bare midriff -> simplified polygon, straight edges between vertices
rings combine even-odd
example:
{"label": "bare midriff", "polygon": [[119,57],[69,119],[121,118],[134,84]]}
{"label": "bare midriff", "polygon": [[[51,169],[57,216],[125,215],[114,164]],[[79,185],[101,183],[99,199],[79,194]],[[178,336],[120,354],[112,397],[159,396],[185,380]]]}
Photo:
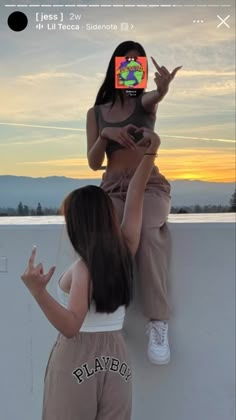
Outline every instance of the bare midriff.
{"label": "bare midriff", "polygon": [[136,169],[141,161],[145,152],[146,152],[147,148],[148,147],[137,147],[137,150],[127,149],[122,149],[114,151],[109,158],[107,164],[106,172],[108,173],[118,172],[123,171],[127,169]]}

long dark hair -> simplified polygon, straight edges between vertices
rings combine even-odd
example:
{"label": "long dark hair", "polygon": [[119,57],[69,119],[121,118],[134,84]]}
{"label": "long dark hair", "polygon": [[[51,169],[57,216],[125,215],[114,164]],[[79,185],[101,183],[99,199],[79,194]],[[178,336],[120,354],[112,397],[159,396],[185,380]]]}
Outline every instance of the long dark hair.
{"label": "long dark hair", "polygon": [[[74,249],[82,258],[88,269],[92,286],[92,298],[95,303],[97,312],[103,312],[110,313],[115,311],[119,306],[123,305],[128,306],[133,296],[133,261],[132,256],[125,242],[121,233],[118,217],[111,199],[108,194],[99,187],[95,186],[85,186],[71,192],[64,200],[62,204],[61,211],[65,218],[68,235]],[[90,307],[90,292],[88,298],[88,304]]]}
{"label": "long dark hair", "polygon": [[[132,41],[125,41],[118,45],[113,54],[110,60],[107,70],[105,78],[102,85],[99,90],[95,101],[95,105],[103,104],[111,101],[113,106],[118,95],[120,99],[123,106],[124,100],[121,89],[116,89],[114,81],[115,79],[114,74],[115,76],[115,56],[125,56],[129,51],[134,49],[138,51],[140,56],[145,56],[146,58],[146,53],[143,47],[139,43]],[[137,96],[141,95],[144,89],[137,89]]]}

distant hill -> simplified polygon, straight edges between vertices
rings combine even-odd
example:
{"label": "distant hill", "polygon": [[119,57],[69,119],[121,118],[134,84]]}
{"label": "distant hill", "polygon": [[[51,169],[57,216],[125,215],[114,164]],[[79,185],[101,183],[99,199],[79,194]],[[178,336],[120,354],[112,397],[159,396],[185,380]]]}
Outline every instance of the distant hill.
{"label": "distant hill", "polygon": [[[20,201],[24,204],[35,208],[40,201],[42,207],[59,207],[64,197],[72,190],[87,185],[100,185],[101,179],[75,179],[55,176],[42,178],[20,177],[16,176],[4,175],[0,177],[0,207],[11,207],[16,208]],[[176,181],[170,181],[172,188],[172,206],[178,207],[183,206],[191,206],[197,204],[201,206],[208,205],[228,205],[231,197],[234,191],[235,183],[218,183],[199,181],[178,180]]]}

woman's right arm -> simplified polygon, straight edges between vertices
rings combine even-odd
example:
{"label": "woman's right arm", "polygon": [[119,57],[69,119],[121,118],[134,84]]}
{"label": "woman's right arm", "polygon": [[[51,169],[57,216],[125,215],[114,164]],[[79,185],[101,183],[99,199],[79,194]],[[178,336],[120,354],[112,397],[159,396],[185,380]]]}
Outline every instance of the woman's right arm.
{"label": "woman's right arm", "polygon": [[96,170],[100,169],[105,157],[105,152],[107,141],[103,136],[99,135],[94,108],[90,108],[87,113],[86,127],[87,139],[87,156],[90,169]]}
{"label": "woman's right arm", "polygon": [[142,224],[143,202],[144,193],[148,179],[154,166],[155,155],[160,145],[160,139],[158,135],[150,130],[144,129],[142,143],[149,142],[149,147],[146,151],[129,184],[124,208],[123,219],[121,225],[121,231],[129,249],[133,256],[134,256],[138,248],[140,237]]}

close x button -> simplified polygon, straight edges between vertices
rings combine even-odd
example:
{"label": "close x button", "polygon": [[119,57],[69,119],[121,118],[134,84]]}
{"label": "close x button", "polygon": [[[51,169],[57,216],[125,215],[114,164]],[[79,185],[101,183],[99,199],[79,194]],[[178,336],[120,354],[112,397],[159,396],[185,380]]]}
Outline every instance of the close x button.
{"label": "close x button", "polygon": [[230,25],[226,22],[230,17],[230,15],[229,15],[224,18],[220,17],[222,16],[217,15],[217,17],[220,21],[220,22],[217,26],[217,28],[219,28],[224,25],[228,28],[230,28]]}

